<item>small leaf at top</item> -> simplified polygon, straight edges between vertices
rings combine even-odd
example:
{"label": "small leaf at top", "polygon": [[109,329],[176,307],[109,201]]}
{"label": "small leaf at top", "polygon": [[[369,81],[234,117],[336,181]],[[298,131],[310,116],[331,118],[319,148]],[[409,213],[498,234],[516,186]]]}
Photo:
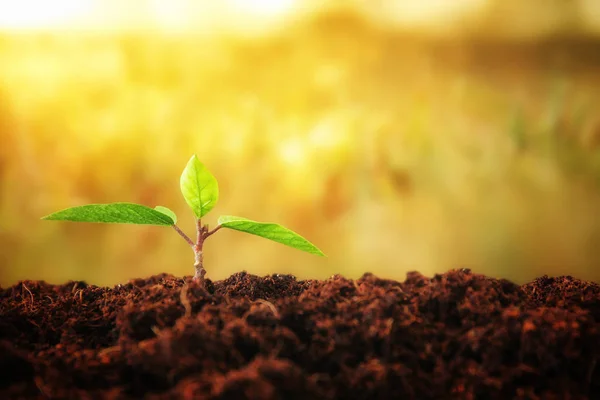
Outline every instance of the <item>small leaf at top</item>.
{"label": "small leaf at top", "polygon": [[218,224],[226,228],[241,231],[263,237],[306,252],[321,256],[326,256],[316,246],[298,234],[278,224],[272,223],[263,223],[250,220],[245,218],[232,216],[221,216],[218,220]]}
{"label": "small leaf at top", "polygon": [[186,166],[181,176],[180,183],[181,191],[188,205],[191,207],[197,218],[201,218],[209,212],[215,205],[218,199],[218,184],[216,179],[198,159],[196,155],[193,155]]}
{"label": "small leaf at top", "polygon": [[168,216],[172,219],[174,224],[178,223],[177,222],[177,217],[175,213],[173,211],[166,207],[162,206],[156,206],[154,209]]}
{"label": "small leaf at top", "polygon": [[146,206],[132,203],[111,203],[109,204],[93,204],[69,208],[53,213],[42,218],[45,220],[55,220],[79,222],[106,223],[119,223],[170,226],[176,224],[172,217],[164,213]]}

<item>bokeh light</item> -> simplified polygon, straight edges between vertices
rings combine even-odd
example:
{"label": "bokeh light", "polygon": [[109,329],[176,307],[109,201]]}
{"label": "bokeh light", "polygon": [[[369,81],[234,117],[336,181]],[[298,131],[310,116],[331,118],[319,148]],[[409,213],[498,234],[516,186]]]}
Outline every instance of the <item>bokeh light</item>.
{"label": "bokeh light", "polygon": [[600,3],[592,1],[554,2],[531,0],[526,7],[516,0],[422,1],[387,0],[375,1],[249,0],[207,1],[104,0],[0,1],[0,285],[8,285],[20,279],[45,279],[51,282],[80,279],[103,285],[157,273],[192,274],[193,254],[172,230],[153,227],[40,222],[40,216],[74,205],[119,201],[168,206],[178,214],[182,230],[193,233],[194,220],[178,190],[179,174],[192,153],[196,153],[220,181],[221,200],[205,222],[214,225],[219,214],[241,215],[255,220],[280,222],[310,239],[329,255],[325,260],[241,233],[221,232],[205,244],[208,276],[216,280],[243,269],[255,274],[292,273],[301,278],[323,278],[338,272],[353,278],[367,272],[398,279],[413,269],[429,275],[460,267],[521,282],[539,275],[569,274],[600,281],[600,118],[596,111],[600,104]]}

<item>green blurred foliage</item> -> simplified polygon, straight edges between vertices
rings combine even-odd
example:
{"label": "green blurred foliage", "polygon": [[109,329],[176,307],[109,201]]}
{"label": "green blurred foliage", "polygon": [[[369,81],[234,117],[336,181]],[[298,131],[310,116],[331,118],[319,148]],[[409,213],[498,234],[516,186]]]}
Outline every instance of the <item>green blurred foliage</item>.
{"label": "green blurred foliage", "polygon": [[521,282],[543,274],[567,274],[600,281],[600,188],[599,41],[585,36],[531,41],[427,38],[371,23],[355,12],[331,12],[305,18],[274,34],[261,38],[177,36],[142,34],[1,34],[0,44],[0,284],[7,285],[21,279],[43,279],[53,282],[79,279],[105,285],[160,272],[191,276],[194,255],[183,240],[170,228],[43,222],[38,218],[59,209],[83,204],[122,201],[168,206],[178,214],[181,228],[192,235],[195,221],[179,191],[179,174],[193,152],[218,177],[221,200],[204,222],[214,225],[219,214],[241,215],[256,220],[278,222],[303,235],[329,255],[325,260],[247,235],[220,231],[206,243],[205,262],[209,278],[220,279],[243,269],[255,274],[292,273],[301,278],[324,278],[336,272],[355,278],[366,272],[399,279],[412,269],[429,275],[460,266]]}

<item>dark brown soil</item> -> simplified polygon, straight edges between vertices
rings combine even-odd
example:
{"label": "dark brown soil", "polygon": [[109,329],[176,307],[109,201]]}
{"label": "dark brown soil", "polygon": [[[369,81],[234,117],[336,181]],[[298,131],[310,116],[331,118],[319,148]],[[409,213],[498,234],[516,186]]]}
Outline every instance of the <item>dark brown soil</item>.
{"label": "dark brown soil", "polygon": [[543,277],[522,286],[459,269],[430,278],[411,272],[404,282],[381,279],[369,273],[356,281],[337,276],[324,281],[299,281],[288,275],[256,276],[240,273],[202,288],[196,283],[166,274],[137,280],[110,289],[73,281],[61,286],[27,280],[0,291],[0,398],[107,398],[288,399],[600,399],[600,285],[567,277]]}

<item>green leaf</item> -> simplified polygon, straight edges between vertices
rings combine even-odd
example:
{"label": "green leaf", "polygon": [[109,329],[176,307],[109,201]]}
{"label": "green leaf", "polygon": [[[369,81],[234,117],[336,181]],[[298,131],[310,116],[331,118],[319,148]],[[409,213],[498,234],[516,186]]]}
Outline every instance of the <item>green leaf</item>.
{"label": "green leaf", "polygon": [[70,208],[53,213],[42,218],[45,220],[55,220],[81,222],[106,223],[117,223],[140,224],[167,226],[174,225],[175,222],[172,217],[164,213],[146,206],[132,203],[111,203],[109,204],[93,204],[75,207]]}
{"label": "green leaf", "polygon": [[176,224],[177,222],[177,217],[175,213],[173,211],[166,207],[162,206],[156,206],[154,209],[166,215],[172,219],[173,220],[173,224]]}
{"label": "green leaf", "polygon": [[218,220],[218,224],[226,228],[240,231],[263,237],[283,244],[315,255],[324,256],[324,254],[314,245],[298,234],[278,224],[272,223],[263,223],[250,220],[245,218],[232,216],[221,216]]}
{"label": "green leaf", "polygon": [[194,154],[186,166],[181,176],[180,183],[181,191],[188,205],[191,207],[197,218],[201,218],[209,212],[215,205],[218,199],[218,184],[216,179],[198,159]]}

